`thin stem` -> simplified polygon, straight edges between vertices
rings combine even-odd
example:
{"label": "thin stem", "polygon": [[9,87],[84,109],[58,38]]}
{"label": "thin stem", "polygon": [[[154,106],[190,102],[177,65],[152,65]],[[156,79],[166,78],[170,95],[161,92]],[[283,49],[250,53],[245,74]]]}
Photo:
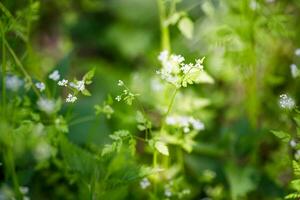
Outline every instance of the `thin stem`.
{"label": "thin stem", "polygon": [[33,82],[30,76],[26,70],[25,69],[23,65],[15,53],[6,40],[4,40],[4,42],[6,46],[6,47],[12,56],[14,58],[15,62],[22,72],[27,80],[29,81],[31,85],[33,90],[36,94],[38,97],[42,97],[41,96],[38,90],[33,83]]}
{"label": "thin stem", "polygon": [[164,116],[163,119],[160,131],[161,133],[162,131],[165,126],[165,122],[167,117],[170,113],[173,106],[176,95],[178,91],[178,90],[179,89],[175,88],[174,92],[171,98],[171,100],[168,107],[167,111]]}
{"label": "thin stem", "polygon": [[165,22],[166,18],[166,11],[165,4],[163,0],[157,0],[157,3],[159,12],[160,20],[161,38],[161,42],[162,50],[165,50],[170,51],[171,48],[170,44],[169,29],[168,24],[167,26]]}
{"label": "thin stem", "polygon": [[2,39],[2,102],[4,114],[6,111],[6,51],[4,42],[5,40],[5,33],[4,28],[1,22],[0,23]]}

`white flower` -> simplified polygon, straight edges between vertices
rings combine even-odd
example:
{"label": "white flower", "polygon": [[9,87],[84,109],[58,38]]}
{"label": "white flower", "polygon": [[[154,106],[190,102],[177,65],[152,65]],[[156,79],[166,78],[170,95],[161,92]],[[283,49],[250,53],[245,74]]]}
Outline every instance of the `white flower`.
{"label": "white flower", "polygon": [[118,101],[121,101],[121,96],[117,96],[115,99]]}
{"label": "white flower", "polygon": [[291,64],[290,67],[291,73],[293,78],[295,78],[300,75],[299,69],[298,69],[296,64]]}
{"label": "white flower", "polygon": [[40,142],[42,143],[39,143],[36,147],[34,151],[34,155],[37,160],[44,160],[48,159],[51,155],[51,152],[52,148],[49,144],[45,142]]}
{"label": "white flower", "polygon": [[123,86],[124,84],[125,83],[121,80],[118,80],[118,86]]}
{"label": "white flower", "polygon": [[143,189],[145,189],[151,185],[150,181],[146,178],[143,178],[140,182],[140,187]]}
{"label": "white flower", "polygon": [[166,50],[163,51],[159,54],[158,59],[159,60],[163,62],[167,60],[169,55],[169,52]]}
{"label": "white flower", "polygon": [[6,88],[10,90],[15,92],[16,91],[23,85],[23,81],[16,76],[7,76],[6,79]]}
{"label": "white flower", "polygon": [[85,89],[85,84],[83,80],[79,81],[77,81],[77,83],[75,87],[77,90],[82,91]]}
{"label": "white flower", "polygon": [[53,71],[49,76],[49,79],[51,79],[55,81],[58,81],[60,79],[60,75],[58,70]]}
{"label": "white flower", "polygon": [[183,128],[184,133],[187,133],[191,131],[191,127],[194,130],[199,131],[204,130],[205,126],[204,125],[201,121],[198,120],[193,117],[189,116],[178,116],[174,115],[176,116],[168,116],[166,119],[166,124],[177,127]]}
{"label": "white flower", "polygon": [[50,114],[54,112],[55,110],[55,104],[54,100],[44,98],[40,98],[37,103],[38,107],[41,111],[43,111],[48,114]]}
{"label": "white flower", "polygon": [[41,92],[45,90],[46,87],[44,83],[43,82],[39,82],[35,84],[36,86]]}
{"label": "white flower", "polygon": [[77,99],[78,98],[74,95],[70,94],[69,93],[66,99],[66,102],[74,103]]}
{"label": "white flower", "polygon": [[169,188],[165,188],[165,191],[164,192],[165,196],[170,197],[172,196],[172,193],[170,189]]}
{"label": "white flower", "polygon": [[300,48],[297,48],[295,51],[295,55],[298,56],[300,56]]}
{"label": "white flower", "polygon": [[29,188],[25,186],[20,186],[19,189],[23,195],[27,194],[29,192]]}
{"label": "white flower", "polygon": [[287,109],[291,110],[290,109],[294,108],[295,104],[295,102],[292,98],[285,94],[281,94],[279,100],[279,104],[281,108]]}
{"label": "white flower", "polygon": [[295,159],[299,160],[300,158],[300,150],[297,150],[295,154],[294,153]]}
{"label": "white flower", "polygon": [[296,147],[297,144],[295,140],[291,140],[289,143],[292,148]]}
{"label": "white flower", "polygon": [[58,82],[59,87],[60,86],[67,86],[68,82],[68,80],[64,79]]}

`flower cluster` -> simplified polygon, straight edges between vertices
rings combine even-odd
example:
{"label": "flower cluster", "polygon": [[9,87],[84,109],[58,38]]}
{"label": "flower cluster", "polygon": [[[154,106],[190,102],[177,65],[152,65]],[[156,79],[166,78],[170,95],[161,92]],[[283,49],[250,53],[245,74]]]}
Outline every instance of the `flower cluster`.
{"label": "flower cluster", "polygon": [[70,81],[66,79],[61,79],[60,81],[60,77],[61,77],[58,70],[53,71],[49,76],[48,76],[50,80],[56,81],[59,86],[65,87],[71,90],[71,91],[67,96],[65,100],[69,103],[73,103],[78,99],[77,94],[80,93],[81,93],[86,96],[90,96],[90,92],[87,90],[85,86],[91,84],[92,82],[91,80],[94,75],[95,69],[93,69],[87,73],[83,76],[82,80],[78,80],[74,79],[73,81]]}
{"label": "flower cluster", "polygon": [[166,124],[170,125],[171,126],[182,128],[185,133],[187,133],[191,131],[191,127],[194,130],[199,131],[204,130],[205,126],[204,125],[201,121],[198,120],[193,117],[189,116],[181,116],[175,115],[173,116],[168,116],[166,119]]}
{"label": "flower cluster", "polygon": [[294,108],[295,106],[295,101],[290,97],[286,94],[281,94],[279,100],[279,104],[281,108],[290,110]]}
{"label": "flower cluster", "polygon": [[161,63],[162,65],[162,69],[157,71],[157,75],[158,73],[164,81],[165,80],[170,83],[174,85],[178,88],[182,87],[187,87],[187,84],[190,84],[197,83],[200,74],[203,70],[203,62],[204,58],[195,60],[195,63],[184,63],[185,59],[181,55],[177,55],[173,54],[170,55],[168,51],[162,51],[158,57],[158,59]]}
{"label": "flower cluster", "polygon": [[7,76],[6,79],[6,88],[12,91],[16,92],[23,84],[23,80],[19,78],[16,76]]}
{"label": "flower cluster", "polygon": [[144,189],[148,188],[151,184],[149,180],[147,179],[149,178],[143,178],[140,182],[140,186],[143,190]]}
{"label": "flower cluster", "polygon": [[122,94],[119,95],[115,97],[115,101],[116,100],[120,102],[121,100],[125,101],[128,105],[132,105],[132,103],[136,96],[138,96],[138,94],[136,94],[132,93],[129,89],[124,83],[121,79],[120,81],[119,79],[118,84],[119,87],[123,87],[124,89],[122,93]]}
{"label": "flower cluster", "polygon": [[54,112],[55,110],[55,101],[50,99],[45,98],[41,98],[37,101],[37,105],[40,110],[46,112],[44,113],[50,114]]}

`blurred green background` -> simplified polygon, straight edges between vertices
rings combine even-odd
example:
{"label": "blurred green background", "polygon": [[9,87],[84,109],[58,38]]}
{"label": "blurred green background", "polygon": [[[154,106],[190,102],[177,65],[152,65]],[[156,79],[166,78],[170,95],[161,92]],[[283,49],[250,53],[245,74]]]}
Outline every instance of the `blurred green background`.
{"label": "blurred green background", "polygon": [[[292,178],[291,162],[294,152],[287,144],[283,144],[272,134],[270,130],[286,130],[293,132],[295,128],[289,112],[281,109],[278,104],[279,94],[286,93],[291,95],[297,103],[300,98],[299,78],[292,77],[290,64],[300,64],[300,57],[294,53],[300,46],[299,30],[300,12],[300,0],[182,0],[177,2],[176,10],[183,13],[193,21],[193,38],[186,38],[175,24],[170,26],[170,33],[172,52],[183,55],[188,61],[205,56],[204,68],[214,79],[214,84],[197,85],[190,88],[193,94],[205,100],[205,106],[195,110],[206,125],[206,129],[197,136],[197,144],[193,152],[185,155],[186,178],[193,189],[193,196],[189,199],[281,199],[290,192],[289,183]],[[42,0],[33,2],[21,0],[2,0],[1,2],[24,26],[16,27],[14,31],[6,36],[8,41],[18,54],[27,53],[22,61],[26,69],[35,80],[45,80],[53,70],[58,69],[64,77],[80,77],[91,68],[96,67],[96,73],[93,84],[89,87],[92,97],[82,97],[73,107],[73,116],[68,120],[69,126],[68,138],[80,146],[89,148],[94,145],[102,146],[109,142],[108,134],[119,129],[135,130],[131,123],[135,118],[134,109],[119,104],[115,104],[116,116],[110,120],[101,115],[95,116],[94,105],[103,103],[109,93],[113,98],[120,92],[117,83],[119,79],[123,80],[135,91],[141,94],[141,100],[148,113],[154,113],[158,99],[148,91],[156,71],[160,67],[157,57],[161,49],[159,15],[156,0]],[[76,193],[76,189],[69,187],[57,199],[76,199],[76,196],[66,197],[70,193]],[[32,194],[32,199],[55,199],[48,196],[39,197]],[[11,63],[9,73],[18,73],[15,66]],[[60,190],[52,186],[46,186],[45,190]],[[186,102],[177,102],[179,107],[190,103]],[[61,113],[65,113],[68,108],[65,104]],[[5,20],[2,9],[1,20]],[[30,28],[25,24],[30,21]]]}

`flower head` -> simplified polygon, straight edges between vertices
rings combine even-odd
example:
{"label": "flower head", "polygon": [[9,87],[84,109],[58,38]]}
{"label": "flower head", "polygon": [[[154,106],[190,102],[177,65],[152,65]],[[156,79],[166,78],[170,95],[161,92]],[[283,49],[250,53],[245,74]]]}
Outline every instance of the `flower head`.
{"label": "flower head", "polygon": [[143,189],[145,189],[151,185],[150,181],[146,178],[143,178],[140,182],[140,187]]}
{"label": "flower head", "polygon": [[66,99],[66,102],[73,103],[77,100],[77,97],[75,95],[69,94],[68,95]]}
{"label": "flower head", "polygon": [[19,78],[16,76],[7,76],[6,79],[6,88],[12,91],[16,91],[23,85],[23,81]]}
{"label": "flower head", "polygon": [[122,80],[118,80],[118,86],[124,86],[124,82]]}
{"label": "flower head", "polygon": [[297,48],[294,53],[295,53],[296,56],[300,56],[300,48]]}
{"label": "flower head", "polygon": [[293,78],[295,78],[300,75],[300,72],[296,64],[291,64],[290,67],[291,74]]}
{"label": "flower head", "polygon": [[67,86],[68,82],[68,80],[64,79],[59,81],[58,80],[58,85],[61,86]]}
{"label": "flower head", "polygon": [[281,94],[279,100],[280,107],[284,109],[288,109],[289,110],[294,108],[295,106],[295,101],[290,97],[286,94]]}
{"label": "flower head", "polygon": [[53,71],[49,76],[49,79],[51,79],[55,81],[58,81],[60,79],[60,75],[58,70]]}
{"label": "flower head", "polygon": [[46,87],[44,83],[43,82],[39,82],[35,84],[36,86],[41,92],[45,90]]}
{"label": "flower head", "polygon": [[40,110],[46,112],[44,113],[50,114],[54,112],[55,110],[55,104],[54,100],[44,98],[40,98],[37,102],[37,105]]}

